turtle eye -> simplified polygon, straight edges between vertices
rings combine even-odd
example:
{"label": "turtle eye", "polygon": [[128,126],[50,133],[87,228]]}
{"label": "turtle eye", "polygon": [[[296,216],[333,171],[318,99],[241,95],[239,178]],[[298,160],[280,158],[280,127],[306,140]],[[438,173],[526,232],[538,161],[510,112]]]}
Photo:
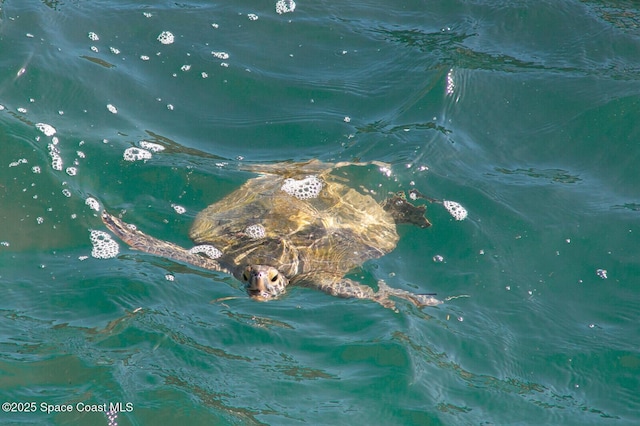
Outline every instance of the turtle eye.
{"label": "turtle eye", "polygon": [[276,272],[271,278],[271,282],[276,282],[278,278],[278,274]]}
{"label": "turtle eye", "polygon": [[245,271],[242,276],[245,281],[248,281],[249,279],[247,271]]}

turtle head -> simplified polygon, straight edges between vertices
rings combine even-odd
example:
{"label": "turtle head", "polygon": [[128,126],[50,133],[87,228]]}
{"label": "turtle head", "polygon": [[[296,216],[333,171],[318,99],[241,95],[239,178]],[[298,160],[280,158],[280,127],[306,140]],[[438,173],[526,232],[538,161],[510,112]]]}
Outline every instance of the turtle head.
{"label": "turtle head", "polygon": [[279,271],[275,268],[267,265],[250,265],[244,269],[241,280],[245,283],[248,294],[253,299],[261,301],[265,301],[277,298],[280,294],[284,293],[285,289],[288,284],[288,279]]}

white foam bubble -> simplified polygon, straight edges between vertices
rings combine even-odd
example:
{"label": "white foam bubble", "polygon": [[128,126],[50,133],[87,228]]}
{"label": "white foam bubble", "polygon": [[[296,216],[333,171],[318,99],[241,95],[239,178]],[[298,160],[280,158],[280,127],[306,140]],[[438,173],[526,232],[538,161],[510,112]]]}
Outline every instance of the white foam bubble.
{"label": "white foam bubble", "polygon": [[378,167],[380,172],[387,177],[391,177],[392,173],[392,171],[389,167],[385,166]]}
{"label": "white foam bubble", "polygon": [[67,167],[66,169],[66,173],[70,176],[75,176],[77,173],[77,168],[75,167]]}
{"label": "white foam bubble", "polygon": [[167,31],[162,31],[157,38],[157,40],[166,45],[171,44],[174,42],[174,36],[171,32]]}
{"label": "white foam bubble", "polygon": [[90,240],[93,246],[91,256],[98,259],[106,259],[116,257],[119,252],[119,246],[116,241],[113,240],[109,234],[103,231],[95,230],[91,230],[90,236]]}
{"label": "white foam bubble", "polygon": [[86,197],[85,204],[88,206],[93,210],[98,211],[100,211],[100,205],[98,201],[94,198],[92,197],[88,197],[87,199]]}
{"label": "white foam bubble", "polygon": [[147,160],[152,158],[152,153],[147,150],[135,147],[130,147],[125,150],[123,154],[124,161],[132,161]]}
{"label": "white foam bubble", "polygon": [[119,113],[118,112],[117,108],[113,105],[111,104],[107,104],[107,108],[111,113],[115,114]]}
{"label": "white foam bubble", "polygon": [[276,2],[275,9],[278,14],[280,14],[289,13],[294,11],[296,6],[296,5],[295,1],[291,0],[279,0]]}
{"label": "white foam bubble", "polygon": [[54,170],[61,171],[63,168],[63,161],[61,156],[60,156],[56,138],[55,137],[53,142],[48,145],[49,153],[52,160],[52,167]]}
{"label": "white foam bubble", "polygon": [[216,259],[222,256],[222,252],[214,246],[210,245],[197,245],[189,250],[190,253],[197,254],[201,253],[207,256],[212,259]]}
{"label": "white foam bubble", "polygon": [[44,123],[36,123],[36,128],[46,135],[47,136],[52,136],[56,133],[56,129],[52,126],[48,124]]}
{"label": "white foam bubble", "polygon": [[446,95],[450,95],[449,96],[453,95],[455,87],[454,77],[453,73],[453,69],[450,69],[446,77],[447,82],[445,91]]}
{"label": "white foam bubble", "polygon": [[459,221],[463,220],[467,217],[468,213],[464,207],[458,203],[454,201],[447,200],[443,200],[443,205],[447,210],[455,219]]}
{"label": "white foam bubble", "polygon": [[165,150],[165,147],[159,144],[154,143],[147,141],[143,140],[139,142],[140,147],[154,153],[160,152]]}
{"label": "white foam bubble", "polygon": [[266,235],[266,231],[264,227],[260,224],[255,224],[247,227],[244,232],[246,235],[255,240],[264,238]]}
{"label": "white foam bubble", "polygon": [[112,53],[116,55],[120,54],[121,53],[120,50],[114,47],[111,47],[109,48],[111,52]]}
{"label": "white foam bubble", "polygon": [[229,54],[226,52],[211,52],[212,55],[216,58],[225,60],[229,58]]}
{"label": "white foam bubble", "polygon": [[93,41],[97,41],[99,40],[99,36],[94,32],[89,32],[88,34],[88,38]]}
{"label": "white foam bubble", "polygon": [[290,178],[286,179],[281,187],[281,190],[299,199],[303,199],[316,198],[319,194],[323,187],[323,182],[316,176],[311,175],[303,179],[299,180]]}
{"label": "white foam bubble", "polygon": [[258,20],[258,15],[251,13],[250,12],[247,16],[249,20],[253,21]]}
{"label": "white foam bubble", "polygon": [[596,272],[597,276],[601,278],[602,279],[606,279],[608,278],[607,274],[607,270],[605,269],[597,269]]}
{"label": "white foam bubble", "polygon": [[184,214],[186,211],[186,209],[182,206],[175,204],[173,204],[171,205],[175,212],[179,214]]}
{"label": "white foam bubble", "polygon": [[15,167],[20,165],[21,164],[27,164],[28,162],[28,160],[26,158],[22,158],[10,163],[9,166],[10,167]]}

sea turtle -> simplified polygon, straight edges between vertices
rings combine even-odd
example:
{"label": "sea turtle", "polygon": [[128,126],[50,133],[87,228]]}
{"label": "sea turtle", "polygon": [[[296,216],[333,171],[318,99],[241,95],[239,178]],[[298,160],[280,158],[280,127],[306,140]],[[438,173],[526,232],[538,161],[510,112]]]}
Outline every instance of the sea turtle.
{"label": "sea turtle", "polygon": [[[244,283],[250,298],[263,301],[274,299],[283,293],[289,284],[315,288],[335,296],[369,299],[395,310],[395,306],[388,296],[405,299],[420,307],[437,305],[441,302],[429,294],[415,294],[404,290],[392,288],[380,280],[377,291],[343,276],[366,261],[383,256],[394,249],[399,239],[396,229],[396,222],[411,223],[424,227],[431,225],[424,216],[425,207],[411,205],[401,193],[379,204],[369,193],[362,193],[346,185],[346,180],[335,173],[337,169],[354,163],[328,164],[315,160],[303,163],[284,163],[251,167],[261,175],[249,180],[238,189],[200,212],[192,225],[189,236],[198,246],[190,250],[149,236],[105,211],[101,215],[103,221],[110,230],[134,249],[192,264],[199,267],[231,274]],[[200,252],[208,252],[210,257],[203,256]]]}

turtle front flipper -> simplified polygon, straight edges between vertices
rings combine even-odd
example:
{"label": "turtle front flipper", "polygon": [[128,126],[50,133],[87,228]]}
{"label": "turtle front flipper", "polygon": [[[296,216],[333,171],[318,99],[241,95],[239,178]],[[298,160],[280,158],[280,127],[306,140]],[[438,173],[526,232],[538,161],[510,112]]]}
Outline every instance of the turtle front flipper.
{"label": "turtle front flipper", "polygon": [[105,211],[103,211],[101,215],[102,220],[109,230],[134,249],[152,254],[185,262],[201,268],[229,273],[229,271],[222,267],[219,262],[192,252],[178,245],[149,236],[138,230],[132,225],[126,223]]}

